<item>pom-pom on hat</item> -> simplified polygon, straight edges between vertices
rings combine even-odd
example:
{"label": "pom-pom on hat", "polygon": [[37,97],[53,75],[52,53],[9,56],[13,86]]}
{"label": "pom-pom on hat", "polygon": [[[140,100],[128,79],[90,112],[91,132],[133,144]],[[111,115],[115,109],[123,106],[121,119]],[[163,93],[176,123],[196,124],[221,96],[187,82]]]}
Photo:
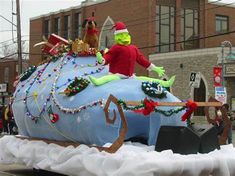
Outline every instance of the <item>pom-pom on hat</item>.
{"label": "pom-pom on hat", "polygon": [[114,35],[121,33],[128,32],[128,31],[125,24],[122,22],[120,21],[116,23],[113,27],[113,28],[115,31],[114,30]]}

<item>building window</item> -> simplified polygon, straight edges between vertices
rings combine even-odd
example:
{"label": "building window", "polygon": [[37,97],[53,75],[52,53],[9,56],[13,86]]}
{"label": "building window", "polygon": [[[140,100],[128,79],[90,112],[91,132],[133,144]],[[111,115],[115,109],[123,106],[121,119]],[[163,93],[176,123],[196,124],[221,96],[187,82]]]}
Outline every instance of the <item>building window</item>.
{"label": "building window", "polygon": [[58,35],[60,35],[60,18],[55,18],[54,21],[54,33]]}
{"label": "building window", "polygon": [[9,82],[9,67],[5,67],[4,70],[4,82],[7,83]]}
{"label": "building window", "polygon": [[81,13],[76,13],[75,16],[74,24],[75,22],[74,27],[75,25],[74,34],[74,40],[76,38],[80,38],[81,39],[82,24],[81,19]]}
{"label": "building window", "polygon": [[156,8],[156,36],[157,52],[165,52],[174,51],[175,49],[175,43],[174,45],[175,37],[175,17],[174,19],[175,13],[175,9],[174,7],[166,6],[161,6],[157,5]]}
{"label": "building window", "polygon": [[[205,102],[206,100],[206,87],[204,82],[202,78],[200,81],[200,86],[199,88],[195,88],[194,91],[194,101],[199,102]],[[204,109],[204,107],[199,107],[194,111],[194,115],[197,116],[205,116]]]}
{"label": "building window", "polygon": [[44,35],[47,39],[50,34],[50,20],[45,20],[44,23]]}
{"label": "building window", "polygon": [[198,15],[198,10],[192,9],[183,9],[181,12],[181,33],[182,49],[186,50],[188,49],[192,49],[199,48],[199,41],[198,36],[199,38],[198,31],[199,18]]}
{"label": "building window", "polygon": [[108,16],[105,21],[101,29],[100,36],[99,45],[101,50],[106,48],[110,48],[115,42],[114,41],[114,34],[111,32],[110,31],[113,25],[114,25],[114,21]]}
{"label": "building window", "polygon": [[64,38],[66,39],[70,39],[71,38],[70,33],[71,35],[71,31],[69,30],[71,30],[70,17],[69,15],[65,16],[64,17]]}
{"label": "building window", "polygon": [[216,15],[216,32],[219,33],[228,32],[229,28],[228,30],[229,22],[229,17],[227,16]]}

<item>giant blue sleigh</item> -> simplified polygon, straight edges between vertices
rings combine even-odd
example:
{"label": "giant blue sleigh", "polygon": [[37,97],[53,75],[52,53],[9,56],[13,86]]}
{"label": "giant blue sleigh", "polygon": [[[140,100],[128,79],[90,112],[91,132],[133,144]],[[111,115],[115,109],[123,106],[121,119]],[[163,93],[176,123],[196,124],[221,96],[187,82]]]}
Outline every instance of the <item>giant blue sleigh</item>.
{"label": "giant blue sleigh", "polygon": [[[17,124],[21,135],[39,138],[44,138],[52,140],[78,142],[88,144],[95,144],[100,146],[106,143],[112,143],[118,138],[122,125],[122,120],[120,114],[116,113],[117,117],[113,123],[107,123],[105,115],[104,107],[109,96],[111,94],[121,100],[125,101],[129,100],[136,101],[141,101],[148,97],[141,89],[142,82],[133,78],[114,81],[101,86],[95,86],[91,83],[83,90],[72,96],[66,96],[64,91],[75,78],[88,80],[88,75],[99,77],[103,75],[108,74],[108,70],[106,66],[101,66],[96,63],[96,58],[91,56],[85,57],[75,57],[65,54],[55,60],[39,65],[34,72],[26,79],[19,82],[14,95],[14,100],[12,105],[15,118]],[[149,145],[155,144],[160,126],[163,125],[173,125],[184,126],[186,123],[181,121],[181,116],[185,111],[180,111],[167,117],[160,113],[156,112],[146,116],[134,112],[129,110],[123,110],[128,124],[128,130],[125,139],[137,136],[141,136],[147,139]],[[155,101],[179,102],[180,100],[170,93],[166,91],[166,97],[161,99],[149,97]],[[181,107],[158,107],[159,110],[166,111],[175,111]],[[115,104],[111,103],[109,109],[111,110],[116,108]],[[54,122],[51,116],[56,116],[58,119]]]}

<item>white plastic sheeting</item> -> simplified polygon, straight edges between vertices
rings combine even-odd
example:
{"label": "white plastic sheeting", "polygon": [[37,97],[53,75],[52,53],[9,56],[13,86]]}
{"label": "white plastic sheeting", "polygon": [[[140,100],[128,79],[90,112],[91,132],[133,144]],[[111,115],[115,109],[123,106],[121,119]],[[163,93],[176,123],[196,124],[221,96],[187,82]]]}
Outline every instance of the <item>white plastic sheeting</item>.
{"label": "white plastic sheeting", "polygon": [[[75,148],[71,146],[63,147],[53,144],[47,144],[42,141],[32,141],[19,139],[14,136],[5,136],[0,139],[0,162],[7,164],[14,163],[23,164],[32,167],[73,176],[111,176],[167,176],[171,175],[178,176],[204,176],[208,175],[219,176],[231,176],[235,175],[235,149],[232,144],[221,146],[221,150],[216,150],[206,154],[195,154],[185,155],[175,154],[170,150],[159,152],[154,151],[154,146],[148,146],[138,143],[125,143],[115,154],[111,154],[104,152],[100,152],[95,148],[90,148],[85,145],[81,145]],[[110,144],[106,144],[107,147]]]}

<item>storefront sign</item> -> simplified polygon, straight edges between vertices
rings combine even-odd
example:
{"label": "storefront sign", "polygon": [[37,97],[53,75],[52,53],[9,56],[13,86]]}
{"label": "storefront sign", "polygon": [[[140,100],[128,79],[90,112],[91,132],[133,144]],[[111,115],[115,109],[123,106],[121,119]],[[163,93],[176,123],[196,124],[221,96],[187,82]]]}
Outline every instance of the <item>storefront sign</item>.
{"label": "storefront sign", "polygon": [[229,64],[225,65],[225,76],[230,76],[235,75],[235,64],[230,64],[228,65]]}

